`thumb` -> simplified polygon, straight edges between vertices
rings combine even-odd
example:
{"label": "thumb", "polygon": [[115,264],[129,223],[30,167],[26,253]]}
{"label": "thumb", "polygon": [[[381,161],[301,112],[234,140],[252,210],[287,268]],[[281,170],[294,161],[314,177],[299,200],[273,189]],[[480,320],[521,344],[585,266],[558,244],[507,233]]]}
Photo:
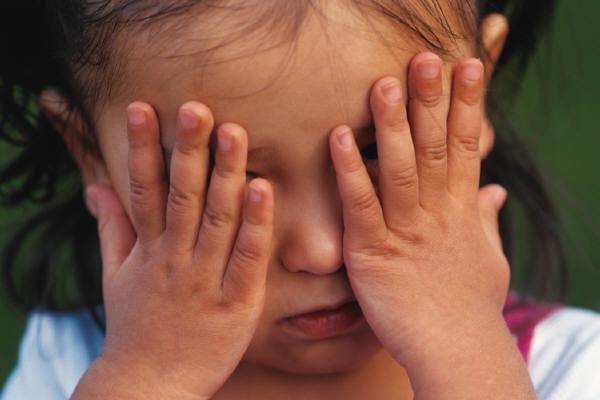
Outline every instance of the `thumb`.
{"label": "thumb", "polygon": [[96,218],[98,222],[98,233],[100,242],[103,270],[103,281],[108,282],[130,253],[132,248],[136,241],[136,235],[132,225],[119,199],[110,186],[101,184],[94,184],[87,186],[85,193],[86,203],[90,211]]}
{"label": "thumb", "polygon": [[478,196],[478,204],[484,230],[489,240],[497,247],[499,251],[503,252],[502,241],[500,236],[498,218],[500,211],[505,203],[507,196],[507,191],[502,186],[495,184],[491,184],[480,189]]}

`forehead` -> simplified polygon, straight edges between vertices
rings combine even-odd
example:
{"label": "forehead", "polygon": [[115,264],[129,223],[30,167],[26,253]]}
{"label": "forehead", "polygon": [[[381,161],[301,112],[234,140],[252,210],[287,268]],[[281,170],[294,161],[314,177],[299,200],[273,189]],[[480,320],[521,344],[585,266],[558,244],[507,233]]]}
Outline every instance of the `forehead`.
{"label": "forehead", "polygon": [[250,145],[259,146],[287,132],[313,134],[321,138],[336,125],[343,123],[356,127],[366,126],[370,121],[368,102],[369,89],[376,80],[385,75],[394,75],[404,81],[407,63],[416,50],[414,39],[375,18],[365,19],[362,13],[334,1],[320,15],[310,8],[301,18],[301,26],[293,36],[287,39],[269,23],[252,31],[243,28],[256,19],[256,13],[249,10],[239,13],[214,10],[191,10],[182,25],[172,29],[136,33],[135,45],[127,53],[125,79],[128,83],[113,104],[123,110],[126,105],[137,100],[149,102],[158,112],[165,145],[169,147],[173,142],[178,107],[186,101],[195,100],[207,104],[213,112],[217,124],[228,121],[239,123],[249,131]]}

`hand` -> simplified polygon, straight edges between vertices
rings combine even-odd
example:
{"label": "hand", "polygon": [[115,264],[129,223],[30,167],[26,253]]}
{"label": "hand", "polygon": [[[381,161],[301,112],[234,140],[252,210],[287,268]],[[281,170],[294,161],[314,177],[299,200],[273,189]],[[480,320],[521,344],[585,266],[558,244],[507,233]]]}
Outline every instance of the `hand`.
{"label": "hand", "polygon": [[[503,188],[493,185],[479,190],[480,166],[479,138],[482,127],[485,91],[484,68],[480,61],[473,59],[462,61],[454,69],[451,96],[443,93],[442,61],[433,53],[421,53],[410,63],[408,80],[409,96],[404,95],[397,79],[388,77],[376,82],[371,93],[371,107],[374,115],[379,163],[376,192],[348,126],[336,127],[329,140],[342,201],[345,231],[343,241],[344,260],[353,290],[368,322],[382,344],[398,362],[407,368],[410,377],[420,377],[414,370],[430,368],[436,363],[446,362],[440,375],[453,380],[452,368],[462,368],[464,359],[456,355],[469,353],[469,346],[482,356],[482,345],[503,343],[496,349],[506,349],[510,359],[522,369],[502,316],[502,311],[509,285],[509,265],[503,253],[495,224],[506,194]],[[436,385],[435,376],[423,373],[423,384]],[[473,362],[474,369],[482,366]]]}
{"label": "hand", "polygon": [[[157,116],[148,104],[137,102],[128,107],[129,176],[132,225],[117,196],[106,186],[93,186],[87,190],[89,206],[98,218],[103,264],[103,288],[107,325],[106,339],[100,361],[131,378],[130,382],[143,382],[141,390],[154,391],[153,382],[181,398],[209,398],[223,385],[240,361],[255,331],[264,303],[266,274],[273,228],[273,194],[271,185],[264,179],[254,179],[246,190],[247,133],[240,126],[224,123],[218,130],[219,146],[207,196],[206,191],[209,162],[209,141],[214,122],[211,111],[201,103],[189,102],[180,107],[176,140],[170,166],[170,181],[167,189]],[[247,200],[248,192],[258,194],[258,201]],[[226,139],[230,140],[230,149],[220,145]]]}

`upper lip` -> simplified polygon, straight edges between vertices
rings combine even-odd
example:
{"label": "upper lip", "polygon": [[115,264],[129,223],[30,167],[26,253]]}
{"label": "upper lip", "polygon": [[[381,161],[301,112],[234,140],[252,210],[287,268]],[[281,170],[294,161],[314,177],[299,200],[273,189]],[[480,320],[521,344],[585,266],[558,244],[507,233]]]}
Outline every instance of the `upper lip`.
{"label": "upper lip", "polygon": [[282,319],[287,319],[318,311],[334,310],[348,303],[356,301],[355,297],[349,297],[339,301],[318,306],[301,312],[288,315]]}

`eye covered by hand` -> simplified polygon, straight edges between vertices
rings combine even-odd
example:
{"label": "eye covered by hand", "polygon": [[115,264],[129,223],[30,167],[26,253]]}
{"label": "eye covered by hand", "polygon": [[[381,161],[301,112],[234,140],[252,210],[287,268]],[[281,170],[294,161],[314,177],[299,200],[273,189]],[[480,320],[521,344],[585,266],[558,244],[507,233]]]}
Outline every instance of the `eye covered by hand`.
{"label": "eye covered by hand", "polygon": [[[352,288],[370,326],[383,345],[398,362],[407,368],[417,390],[426,390],[439,379],[440,386],[451,387],[448,382],[464,383],[466,375],[475,382],[489,382],[488,378],[496,373],[489,360],[496,358],[514,367],[514,380],[530,391],[531,383],[521,357],[513,343],[502,314],[510,279],[509,264],[502,250],[497,228],[497,217],[507,193],[498,184],[479,188],[482,155],[490,149],[494,134],[484,116],[485,89],[484,66],[479,59],[462,60],[453,68],[450,95],[445,94],[442,60],[432,52],[415,55],[408,69],[408,93],[404,91],[400,80],[391,76],[380,79],[372,88],[370,103],[375,122],[378,162],[377,189],[373,187],[364,156],[357,147],[352,130],[344,125],[335,128],[330,137],[330,146],[343,208],[344,227],[343,256]],[[497,349],[498,353],[483,360],[472,349]],[[482,133],[489,138],[482,149]],[[472,366],[461,372],[456,365]]]}

